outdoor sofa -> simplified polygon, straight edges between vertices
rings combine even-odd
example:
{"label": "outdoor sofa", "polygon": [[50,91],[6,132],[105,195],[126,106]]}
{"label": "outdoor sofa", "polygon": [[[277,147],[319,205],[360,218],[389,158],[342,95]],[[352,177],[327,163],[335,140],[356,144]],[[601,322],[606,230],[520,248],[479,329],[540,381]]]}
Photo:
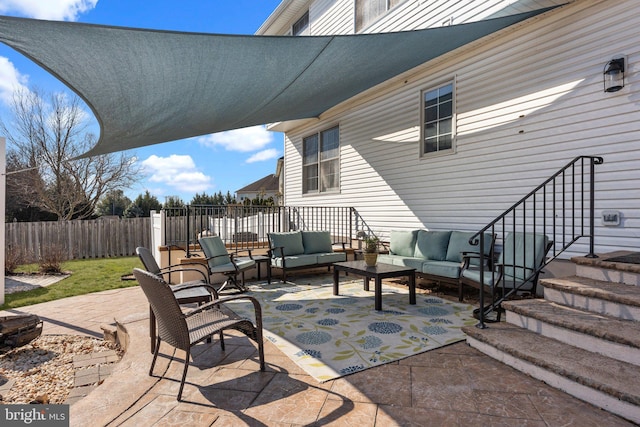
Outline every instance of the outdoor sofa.
{"label": "outdoor sofa", "polygon": [[[412,267],[416,269],[416,276],[435,281],[442,282],[458,286],[464,253],[479,253],[480,247],[470,244],[469,240],[476,232],[452,231],[440,231],[418,230],[402,231],[398,230],[390,232],[389,254],[378,254],[378,262],[395,265]],[[491,234],[484,234],[484,252],[488,261],[495,239]]]}
{"label": "outdoor sofa", "polygon": [[342,248],[342,252],[335,252],[329,231],[295,231],[293,232],[280,232],[268,233],[269,247],[268,253],[271,269],[276,268],[282,270],[282,282],[286,281],[287,271],[301,269],[305,269],[326,266],[330,269],[332,263],[346,261],[347,257],[345,249],[345,244],[341,242]]}

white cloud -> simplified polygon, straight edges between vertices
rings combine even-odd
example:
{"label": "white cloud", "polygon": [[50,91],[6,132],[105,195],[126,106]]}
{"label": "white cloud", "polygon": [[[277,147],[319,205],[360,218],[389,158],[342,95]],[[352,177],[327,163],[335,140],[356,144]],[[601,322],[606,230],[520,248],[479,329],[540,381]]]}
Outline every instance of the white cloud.
{"label": "white cloud", "polygon": [[27,90],[26,84],[28,80],[28,76],[22,74],[17,70],[12,62],[7,57],[0,57],[0,101],[8,105],[10,104],[13,96],[13,93],[18,90]]}
{"label": "white cloud", "polygon": [[266,130],[265,126],[255,126],[246,128],[212,134],[198,138],[198,141],[201,145],[212,148],[220,146],[229,151],[249,152],[259,150],[263,148],[272,142],[274,138],[274,134]]}
{"label": "white cloud", "polygon": [[78,16],[96,7],[98,0],[0,0],[0,13],[5,14],[17,14],[31,18],[51,20],[64,20],[73,21],[77,20]]}
{"label": "white cloud", "polygon": [[253,155],[248,159],[247,158],[246,163],[251,163],[265,161],[274,159],[278,157],[278,153],[276,149],[268,149],[259,152]]}
{"label": "white cloud", "polygon": [[161,157],[152,155],[141,163],[145,171],[150,175],[149,182],[165,185],[181,192],[195,193],[204,192],[211,188],[211,178],[198,170],[191,156],[187,155],[176,155],[174,154],[167,157]]}

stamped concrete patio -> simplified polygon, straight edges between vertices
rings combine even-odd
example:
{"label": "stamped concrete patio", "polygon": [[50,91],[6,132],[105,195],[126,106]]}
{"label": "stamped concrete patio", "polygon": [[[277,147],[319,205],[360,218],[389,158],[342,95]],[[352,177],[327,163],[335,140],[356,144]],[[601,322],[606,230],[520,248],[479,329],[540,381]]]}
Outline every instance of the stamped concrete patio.
{"label": "stamped concrete patio", "polygon": [[[596,407],[567,395],[479,353],[462,342],[324,383],[317,383],[267,340],[265,349],[267,372],[258,371],[256,347],[247,339],[237,334],[226,340],[227,351],[222,353],[217,342],[195,346],[182,402],[176,401],[184,354],[166,346],[161,347],[161,356],[155,372],[164,374],[164,379],[147,375],[151,359],[148,334],[148,305],[138,286],[70,298],[21,308],[20,311],[38,314],[45,321],[44,334],[78,334],[102,336],[101,325],[118,321],[127,335],[128,351],[101,385],[71,405],[71,426],[168,426],[172,425],[215,426],[305,426],[309,425],[400,426],[455,426],[480,425],[503,426],[626,426],[631,424]],[[168,364],[172,355],[179,360]]]}

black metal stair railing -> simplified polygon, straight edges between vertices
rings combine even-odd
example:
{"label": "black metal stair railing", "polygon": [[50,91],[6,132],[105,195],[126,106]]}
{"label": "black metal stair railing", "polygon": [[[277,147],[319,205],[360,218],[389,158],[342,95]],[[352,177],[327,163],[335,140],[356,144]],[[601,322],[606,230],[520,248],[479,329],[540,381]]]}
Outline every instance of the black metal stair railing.
{"label": "black metal stair railing", "polygon": [[[477,311],[478,327],[484,328],[486,320],[500,312],[502,302],[520,291],[522,284],[536,280],[544,267],[581,238],[589,238],[589,247],[587,257],[598,257],[594,252],[595,244],[594,240],[595,166],[603,163],[603,158],[594,156],[579,156],[573,160],[480,230],[470,239],[470,243],[484,247],[485,235],[497,236],[497,242],[503,242],[509,233],[524,233],[531,238],[540,235],[546,236],[552,243],[549,251],[536,270],[532,270],[520,281],[521,285],[510,288],[497,284],[500,289],[498,294],[494,294],[496,286],[494,286],[491,300],[485,306],[485,293],[484,286],[480,286],[479,299],[479,307]],[[497,276],[494,268],[487,268],[487,261],[495,261],[498,252],[494,247],[486,260],[484,254],[480,251],[479,275],[481,284],[491,275],[491,283],[495,283]],[[507,263],[502,267],[514,270],[519,268],[515,255],[511,264]],[[525,251],[518,259],[528,259]],[[529,245],[525,244],[521,250],[526,251]]]}

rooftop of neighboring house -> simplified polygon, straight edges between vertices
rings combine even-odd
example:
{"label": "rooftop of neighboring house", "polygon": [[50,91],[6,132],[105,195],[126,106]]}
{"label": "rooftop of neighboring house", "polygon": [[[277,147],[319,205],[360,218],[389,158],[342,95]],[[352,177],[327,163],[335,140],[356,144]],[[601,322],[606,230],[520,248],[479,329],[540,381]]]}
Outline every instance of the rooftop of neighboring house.
{"label": "rooftop of neighboring house", "polygon": [[278,186],[279,181],[278,176],[274,174],[270,174],[238,190],[237,189],[237,193],[260,192],[260,191],[269,192],[277,192],[279,187]]}

